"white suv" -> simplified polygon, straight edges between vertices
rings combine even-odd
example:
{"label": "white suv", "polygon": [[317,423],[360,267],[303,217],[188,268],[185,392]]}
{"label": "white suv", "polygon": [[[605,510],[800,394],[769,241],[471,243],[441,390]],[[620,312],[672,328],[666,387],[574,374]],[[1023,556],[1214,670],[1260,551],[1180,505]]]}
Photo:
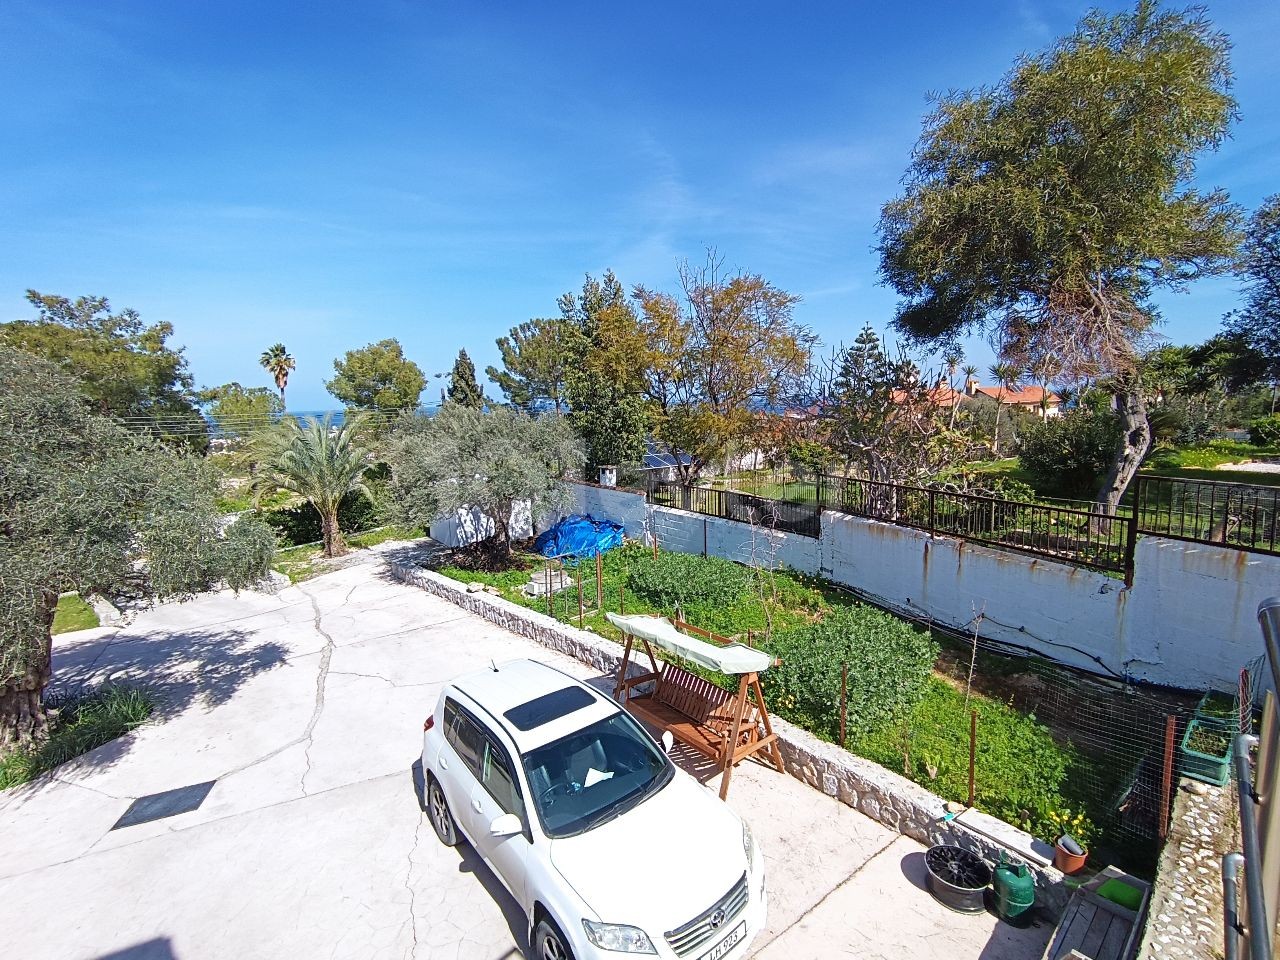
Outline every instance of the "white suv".
{"label": "white suv", "polygon": [[423,756],[428,814],[441,842],[453,846],[464,834],[526,912],[534,956],[540,960],[604,960],[625,953],[695,960],[739,960],[764,924],[767,909],[762,857],[748,826],[706,788],[674,766],[647,732],[611,699],[548,665],[523,659],[457,678],[446,686],[425,728]]}

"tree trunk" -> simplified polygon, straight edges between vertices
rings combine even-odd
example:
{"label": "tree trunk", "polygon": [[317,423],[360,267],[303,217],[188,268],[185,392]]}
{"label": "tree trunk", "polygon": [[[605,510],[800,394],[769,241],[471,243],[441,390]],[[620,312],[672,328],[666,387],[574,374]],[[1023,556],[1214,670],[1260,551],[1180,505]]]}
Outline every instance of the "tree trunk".
{"label": "tree trunk", "polygon": [[1096,510],[1109,516],[1115,515],[1121,498],[1137,471],[1150,446],[1151,436],[1146,407],[1141,392],[1136,383],[1125,383],[1120,386],[1116,393],[1116,400],[1122,427],[1122,435],[1116,450],[1115,459],[1097,495],[1095,506]]}
{"label": "tree trunk", "polygon": [[500,548],[500,558],[504,563],[510,560],[512,556],[512,551],[510,539],[510,519],[513,506],[512,502],[501,502],[494,511],[495,534],[498,539],[498,544]]}
{"label": "tree trunk", "polygon": [[0,752],[11,746],[22,746],[45,739],[48,732],[48,718],[43,701],[43,692],[51,678],[51,630],[58,599],[57,593],[51,590],[43,592],[42,613],[45,626],[40,648],[21,675],[8,678],[0,687]]}
{"label": "tree trunk", "polygon": [[321,513],[322,522],[323,556],[329,558],[340,556],[346,553],[346,544],[339,527],[337,514],[335,510],[333,513]]}
{"label": "tree trunk", "polygon": [[995,423],[993,433],[993,442],[992,449],[993,455],[998,457],[999,453],[999,427],[1003,404],[1001,400],[997,400],[997,407],[995,417]]}

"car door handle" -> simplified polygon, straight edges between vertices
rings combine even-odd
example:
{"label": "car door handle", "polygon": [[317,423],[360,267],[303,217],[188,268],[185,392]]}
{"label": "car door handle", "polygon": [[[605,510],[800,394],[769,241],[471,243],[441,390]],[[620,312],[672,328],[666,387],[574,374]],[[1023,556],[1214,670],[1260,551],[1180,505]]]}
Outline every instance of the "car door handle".
{"label": "car door handle", "polygon": [[472,804],[473,810],[478,813],[482,812],[482,807],[481,802],[477,799],[473,799]]}

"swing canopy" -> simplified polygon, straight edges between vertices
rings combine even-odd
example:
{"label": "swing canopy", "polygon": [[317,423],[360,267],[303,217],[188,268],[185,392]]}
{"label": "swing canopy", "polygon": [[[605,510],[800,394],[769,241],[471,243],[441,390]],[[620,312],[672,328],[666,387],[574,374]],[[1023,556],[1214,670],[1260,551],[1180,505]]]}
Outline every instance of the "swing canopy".
{"label": "swing canopy", "polygon": [[646,640],[678,656],[707,668],[729,675],[737,675],[764,672],[773,664],[773,657],[767,652],[738,643],[719,645],[682,633],[666,618],[649,615],[636,615],[626,616],[608,612],[606,618],[626,634]]}

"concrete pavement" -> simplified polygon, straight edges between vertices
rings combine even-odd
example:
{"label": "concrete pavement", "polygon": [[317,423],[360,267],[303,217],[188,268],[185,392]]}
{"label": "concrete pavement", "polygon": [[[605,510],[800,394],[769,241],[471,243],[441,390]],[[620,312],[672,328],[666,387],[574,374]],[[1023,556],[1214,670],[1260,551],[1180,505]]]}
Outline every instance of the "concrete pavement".
{"label": "concrete pavement", "polygon": [[[161,687],[167,704],[159,720],[28,785],[0,794],[0,919],[9,951],[28,960],[369,957],[497,959],[524,955],[524,919],[485,866],[466,848],[442,848],[421,812],[415,774],[423,721],[446,679],[489,662],[530,655],[588,679],[592,670],[381,574],[378,564],[362,564],[269,594],[217,594],[148,611],[124,629],[87,631],[55,637],[55,670],[60,682],[134,681]],[[749,819],[767,854],[771,924],[756,943],[760,958],[846,956],[1029,960],[1043,950],[1048,928],[1015,931],[987,916],[965,917],[946,912],[922,890],[920,846],[790,778],[748,763],[736,772],[729,802]],[[110,829],[136,797],[204,781],[217,781],[199,810],[114,831]]]}

